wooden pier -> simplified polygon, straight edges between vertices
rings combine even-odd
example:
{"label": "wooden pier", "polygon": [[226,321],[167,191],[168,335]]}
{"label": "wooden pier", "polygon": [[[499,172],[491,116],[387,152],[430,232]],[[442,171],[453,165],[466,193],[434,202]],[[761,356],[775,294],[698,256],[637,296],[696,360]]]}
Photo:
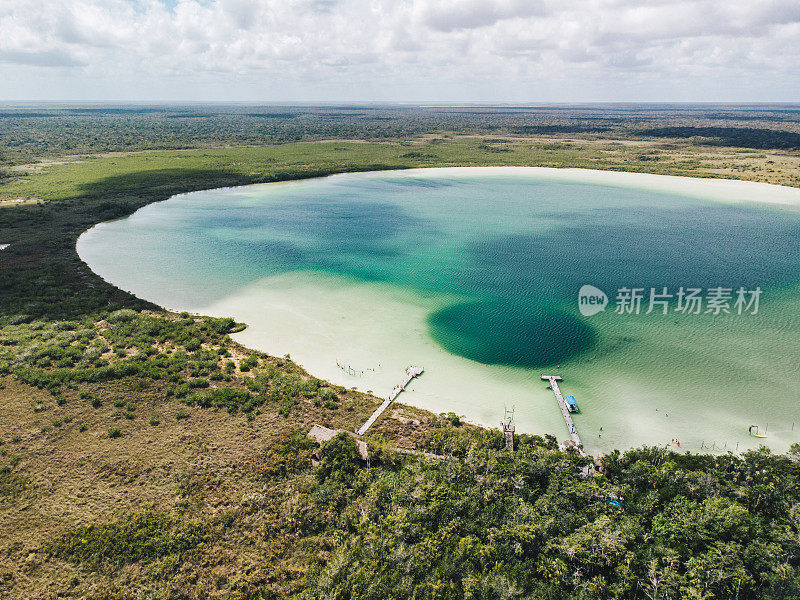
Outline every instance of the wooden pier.
{"label": "wooden pier", "polygon": [[582,443],[576,429],[570,413],[557,382],[562,380],[561,376],[556,376],[542,375],[540,379],[549,381],[552,390],[558,403],[572,440],[581,454],[583,454]]}
{"label": "wooden pier", "polygon": [[412,379],[422,374],[424,368],[411,366],[406,369],[406,376],[402,383],[395,387],[384,402],[380,405],[356,433],[361,437],[367,431],[388,407],[405,388]]}

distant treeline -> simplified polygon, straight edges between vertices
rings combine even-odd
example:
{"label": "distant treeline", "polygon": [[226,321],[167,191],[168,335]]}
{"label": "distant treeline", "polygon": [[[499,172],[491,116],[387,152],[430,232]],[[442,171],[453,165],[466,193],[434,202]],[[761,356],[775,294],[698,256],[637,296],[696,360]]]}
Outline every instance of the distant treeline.
{"label": "distant treeline", "polygon": [[[794,149],[800,147],[800,106],[603,105],[565,106],[448,106],[368,105],[331,106],[287,105],[86,105],[0,105],[0,164],[20,164],[48,156],[157,149],[177,149],[229,145],[257,145],[321,139],[348,139],[371,140],[404,139],[429,134],[557,135],[588,135],[619,139],[628,137],[649,136],[673,138],[700,137],[707,143],[753,148]],[[753,129],[747,125],[757,120],[765,128]]]}
{"label": "distant treeline", "polygon": [[672,127],[652,128],[639,132],[645,136],[675,138],[703,138],[700,143],[716,145],[758,149],[782,149],[795,150],[800,149],[800,133],[770,129],[710,127],[686,127]]}

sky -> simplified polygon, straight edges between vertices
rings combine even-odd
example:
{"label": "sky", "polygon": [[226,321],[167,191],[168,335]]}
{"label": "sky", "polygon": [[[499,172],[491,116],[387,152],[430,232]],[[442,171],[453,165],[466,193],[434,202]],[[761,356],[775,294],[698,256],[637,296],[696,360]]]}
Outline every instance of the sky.
{"label": "sky", "polygon": [[631,102],[800,102],[800,0],[192,0],[0,0],[0,101],[80,101],[411,102],[538,103]]}

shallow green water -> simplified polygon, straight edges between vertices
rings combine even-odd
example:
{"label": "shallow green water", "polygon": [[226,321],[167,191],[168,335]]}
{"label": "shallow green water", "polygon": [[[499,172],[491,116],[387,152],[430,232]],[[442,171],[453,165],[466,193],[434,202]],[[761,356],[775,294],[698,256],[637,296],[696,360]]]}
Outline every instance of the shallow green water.
{"label": "shallow green water", "polygon": [[[748,424],[773,422],[770,441],[780,447],[798,439],[790,422],[798,419],[798,282],[800,278],[800,217],[795,211],[745,203],[733,204],[641,189],[550,180],[525,174],[466,177],[444,173],[344,175],[315,181],[199,192],[146,207],[129,218],[98,226],[80,239],[79,252],[95,271],[115,284],[168,307],[203,311],[220,305],[258,284],[289,273],[338,277],[355,285],[375,285],[375,304],[387,289],[409,291],[425,307],[423,336],[441,350],[464,359],[459,368],[475,363],[494,366],[498,375],[535,390],[534,408],[517,406],[523,430],[543,431],[558,425],[537,380],[540,372],[559,370],[565,376],[565,391],[577,395],[582,413],[575,419],[589,448],[683,439],[685,445],[754,443],[744,435]],[[659,308],[647,315],[649,288],[676,293],[680,287],[763,289],[758,314],[738,314],[731,299],[731,314],[681,314],[672,301],[665,316]],[[467,398],[460,392],[456,411],[482,422],[496,422],[509,398]],[[589,283],[607,292],[611,304],[605,312],[587,318],[578,312],[578,288]],[[615,314],[614,297],[621,287],[645,289],[641,314]],[[307,362],[330,360],[348,339],[332,339]],[[326,286],[304,288],[304,298],[324,308]],[[314,373],[328,374],[326,365],[304,364]],[[269,350],[269,331],[263,332],[265,350]]]}

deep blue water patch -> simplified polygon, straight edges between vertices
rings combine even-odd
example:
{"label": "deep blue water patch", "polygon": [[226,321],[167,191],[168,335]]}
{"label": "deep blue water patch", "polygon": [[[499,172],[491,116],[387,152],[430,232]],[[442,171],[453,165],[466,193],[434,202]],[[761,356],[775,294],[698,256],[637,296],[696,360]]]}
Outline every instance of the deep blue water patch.
{"label": "deep blue water patch", "polygon": [[556,365],[593,348],[596,338],[594,330],[584,321],[564,312],[543,307],[535,302],[525,303],[510,303],[499,300],[460,303],[435,312],[429,316],[428,323],[431,334],[448,352],[485,364],[536,368]]}

